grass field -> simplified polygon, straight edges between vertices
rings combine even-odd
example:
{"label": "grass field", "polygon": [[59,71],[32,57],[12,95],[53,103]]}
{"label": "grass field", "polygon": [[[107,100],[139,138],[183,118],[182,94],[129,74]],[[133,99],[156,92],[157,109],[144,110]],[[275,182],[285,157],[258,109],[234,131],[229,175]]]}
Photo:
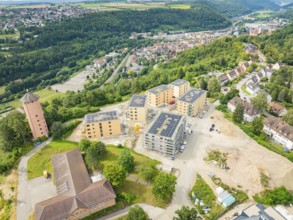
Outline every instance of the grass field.
{"label": "grass field", "polygon": [[182,9],[186,10],[191,8],[191,6],[187,4],[172,4],[167,6],[171,7],[169,8],[176,9]]}
{"label": "grass field", "polygon": [[17,33],[9,34],[0,34],[0,39],[13,38],[19,38],[20,35],[19,32],[15,32]]}
{"label": "grass field", "polygon": [[136,182],[126,179],[126,180],[122,186],[118,187],[118,188],[116,191],[119,193],[125,192],[126,193],[130,193],[136,195],[136,198],[135,203],[146,203],[151,205],[156,206],[163,208],[165,208],[168,204],[165,202],[154,197],[154,196],[152,193],[152,187],[150,186],[146,186]]}
{"label": "grass field", "polygon": [[0,86],[0,94],[3,94],[5,91],[5,86]]}
{"label": "grass field", "polygon": [[[65,95],[66,94],[56,92],[52,90],[47,89],[43,89],[34,93],[38,95],[39,95],[41,103],[48,101],[49,102],[53,99],[57,97],[61,97]],[[22,103],[18,100],[15,100],[4,104],[0,104],[0,113],[4,110],[6,109],[4,108],[10,107],[17,108],[22,107]],[[2,90],[3,92],[3,87],[0,87],[1,88],[0,93],[0,95]]]}
{"label": "grass field", "polygon": [[54,141],[39,151],[29,159],[28,164],[28,179],[32,179],[37,177],[42,176],[44,170],[46,170],[50,173],[52,173],[53,169],[52,168],[51,157],[52,155],[72,150],[78,148],[78,143],[74,142],[64,141]]}
{"label": "grass field", "polygon": [[270,10],[261,10],[263,11],[258,11],[254,12],[253,17],[259,19],[263,19],[271,17],[273,14],[274,16],[274,12]]}
{"label": "grass field", "polygon": [[74,5],[78,5],[81,7],[85,8],[98,9],[104,11],[108,11],[124,9],[140,10],[144,10],[152,8],[167,8],[165,4],[166,3],[145,3],[143,4],[139,3],[135,3],[117,2],[112,2],[108,3],[85,3],[71,4]]}
{"label": "grass field", "polygon": [[17,5],[7,6],[7,8],[14,9],[20,9],[31,8],[29,9],[37,8],[41,8],[54,7],[49,4],[31,4],[29,5]]}

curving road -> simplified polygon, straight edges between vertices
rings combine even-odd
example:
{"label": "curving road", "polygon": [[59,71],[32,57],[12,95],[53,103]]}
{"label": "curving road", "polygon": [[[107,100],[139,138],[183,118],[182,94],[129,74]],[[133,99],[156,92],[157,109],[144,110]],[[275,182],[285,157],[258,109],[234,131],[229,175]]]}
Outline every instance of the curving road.
{"label": "curving road", "polygon": [[32,150],[26,155],[22,157],[19,163],[18,170],[18,186],[17,201],[17,205],[16,209],[17,209],[16,215],[16,219],[18,220],[22,220],[27,219],[33,210],[33,206],[30,199],[31,196],[28,189],[29,187],[27,175],[27,163],[30,158],[38,151],[51,142],[51,138],[36,147]]}

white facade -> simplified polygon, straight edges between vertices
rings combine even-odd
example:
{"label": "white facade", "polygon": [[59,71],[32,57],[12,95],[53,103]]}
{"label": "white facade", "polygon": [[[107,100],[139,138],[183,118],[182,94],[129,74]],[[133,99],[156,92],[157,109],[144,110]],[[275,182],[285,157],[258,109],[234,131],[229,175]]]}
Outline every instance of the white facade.
{"label": "white facade", "polygon": [[275,141],[283,146],[289,148],[287,149],[292,150],[293,148],[293,141],[292,141],[285,137],[283,135],[276,131],[265,125],[264,126],[263,131]]}

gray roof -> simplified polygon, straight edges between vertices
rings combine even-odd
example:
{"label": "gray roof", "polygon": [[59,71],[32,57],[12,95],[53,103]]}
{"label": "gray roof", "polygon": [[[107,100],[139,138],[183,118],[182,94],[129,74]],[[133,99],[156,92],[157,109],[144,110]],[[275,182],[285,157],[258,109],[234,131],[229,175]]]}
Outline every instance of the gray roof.
{"label": "gray roof", "polygon": [[33,102],[39,100],[40,97],[37,95],[30,92],[28,92],[19,100],[24,103],[28,103]]}
{"label": "gray roof", "polygon": [[156,117],[151,125],[148,129],[146,133],[148,133],[162,136],[166,137],[171,138],[181,123],[179,122],[182,122],[183,116],[171,113],[162,112]]}
{"label": "gray roof", "polygon": [[189,91],[184,94],[184,95],[179,98],[180,101],[187,102],[192,104],[193,103],[203,95],[207,92],[205,90],[195,89],[190,89]]}
{"label": "gray roof", "polygon": [[264,120],[264,125],[272,129],[278,133],[282,136],[290,140],[291,141],[293,141],[293,127],[288,124],[282,120],[273,116],[270,116]]}
{"label": "gray roof", "polygon": [[188,83],[188,81],[180,79],[178,79],[170,83],[170,85],[179,86],[183,85],[184,84]]}
{"label": "gray roof", "polygon": [[133,95],[130,101],[129,107],[144,107],[146,103],[146,96],[144,95]]}
{"label": "gray roof", "polygon": [[84,116],[84,120],[85,124],[87,124],[99,122],[105,121],[114,120],[118,119],[117,112],[115,111],[110,111],[106,112],[101,112],[90,114],[88,114]]}
{"label": "gray roof", "polygon": [[154,94],[157,94],[161,92],[169,89],[170,88],[166,85],[162,84],[162,85],[156,87],[149,90],[147,91]]}

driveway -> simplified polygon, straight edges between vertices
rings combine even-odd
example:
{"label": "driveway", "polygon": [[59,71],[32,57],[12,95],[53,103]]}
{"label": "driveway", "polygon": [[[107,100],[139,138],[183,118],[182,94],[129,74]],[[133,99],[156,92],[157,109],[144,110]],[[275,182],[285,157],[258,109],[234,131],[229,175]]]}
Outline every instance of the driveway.
{"label": "driveway", "polygon": [[[18,220],[22,220],[27,219],[33,210],[33,206],[34,204],[32,201],[32,196],[29,189],[33,186],[38,186],[30,183],[27,178],[27,163],[31,156],[33,156],[37,151],[41,149],[49,143],[51,142],[51,139],[48,139],[48,140],[39,145],[32,150],[26,155],[22,157],[19,163],[18,170],[18,185],[17,204],[17,208],[16,219]],[[47,194],[42,191],[39,191],[43,193],[39,193],[45,195]]]}
{"label": "driveway", "polygon": [[249,95],[243,92],[241,88],[243,85],[244,87],[247,81],[251,75],[252,74],[249,74],[247,75],[236,84],[236,89],[240,90],[239,91],[239,96],[243,99],[245,98],[249,103],[250,101],[250,99],[254,96],[250,95]]}

